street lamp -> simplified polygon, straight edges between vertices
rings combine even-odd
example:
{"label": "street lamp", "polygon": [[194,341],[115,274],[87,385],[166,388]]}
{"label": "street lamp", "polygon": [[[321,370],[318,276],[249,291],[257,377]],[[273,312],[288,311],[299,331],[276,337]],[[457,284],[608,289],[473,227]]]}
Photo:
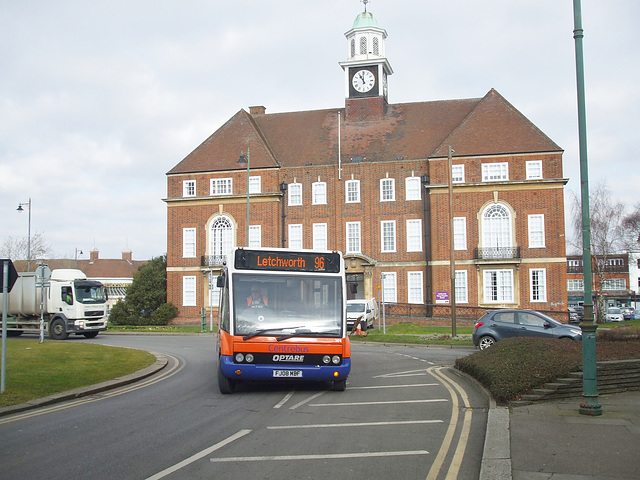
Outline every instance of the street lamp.
{"label": "street lamp", "polygon": [[28,236],[27,249],[28,247],[27,258],[28,266],[27,271],[30,271],[31,251],[31,237],[30,233],[31,229],[31,199],[30,197],[28,203],[19,203],[17,211],[21,212],[24,211],[23,206],[28,206]]}
{"label": "street lamp", "polygon": [[247,215],[246,224],[246,242],[247,248],[249,245],[249,234],[250,202],[249,193],[250,171],[250,151],[248,147],[246,156],[242,151],[237,163],[242,165],[246,163],[247,169],[247,195],[246,217]]}
{"label": "street lamp", "polygon": [[82,255],[83,253],[84,252],[80,249],[76,247],[75,250],[75,267],[77,270],[78,266],[78,254]]}

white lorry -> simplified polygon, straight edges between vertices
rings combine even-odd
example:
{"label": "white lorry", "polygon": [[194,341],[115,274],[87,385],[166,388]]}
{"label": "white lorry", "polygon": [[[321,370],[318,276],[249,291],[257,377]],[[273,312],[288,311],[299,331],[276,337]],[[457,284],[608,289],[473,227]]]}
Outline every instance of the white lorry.
{"label": "white lorry", "polygon": [[[83,335],[87,338],[95,338],[100,331],[106,330],[108,315],[106,290],[102,283],[88,279],[82,271],[74,269],[53,269],[49,278],[44,278],[45,288],[43,293],[42,278],[34,272],[20,273],[11,291],[8,295],[7,336],[17,336],[23,333],[39,333],[41,316],[43,311],[44,327],[52,339],[65,340],[70,334]],[[0,290],[0,315],[3,311],[3,294]]]}

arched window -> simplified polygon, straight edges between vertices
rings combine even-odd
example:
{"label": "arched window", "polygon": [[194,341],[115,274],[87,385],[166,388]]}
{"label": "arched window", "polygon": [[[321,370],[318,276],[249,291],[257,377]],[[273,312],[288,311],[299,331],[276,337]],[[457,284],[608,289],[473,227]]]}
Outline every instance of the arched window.
{"label": "arched window", "polygon": [[501,204],[493,204],[484,211],[482,216],[483,248],[503,248],[512,246],[512,239],[511,216],[509,210]]}
{"label": "arched window", "polygon": [[361,36],[363,37],[360,37],[360,54],[363,55],[367,54],[367,40],[365,36]]}
{"label": "arched window", "polygon": [[352,38],[350,44],[350,57],[354,57],[356,53],[355,38]]}
{"label": "arched window", "polygon": [[233,246],[233,225],[229,218],[225,216],[219,216],[213,220],[210,227],[209,246],[209,251],[211,256],[218,256],[222,257],[227,255]]}
{"label": "arched window", "polygon": [[373,54],[375,55],[379,55],[379,41],[377,37],[374,37],[372,41],[373,49]]}

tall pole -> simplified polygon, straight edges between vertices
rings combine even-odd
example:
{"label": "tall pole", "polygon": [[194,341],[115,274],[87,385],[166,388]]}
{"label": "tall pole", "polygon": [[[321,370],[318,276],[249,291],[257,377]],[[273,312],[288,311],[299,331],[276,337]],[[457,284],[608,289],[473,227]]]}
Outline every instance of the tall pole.
{"label": "tall pole", "polygon": [[28,250],[27,254],[27,258],[28,266],[27,271],[30,271],[31,253],[31,233],[30,235],[31,227],[31,199],[30,197],[28,203],[19,203],[17,211],[21,212],[24,211],[23,206],[28,206],[28,237],[27,246]]}
{"label": "tall pole", "polygon": [[450,295],[451,303],[452,325],[452,337],[456,337],[456,309],[455,286],[455,265],[454,242],[454,228],[453,205],[452,171],[452,153],[454,152],[451,146],[448,146],[448,166],[449,202],[449,218],[450,262]]}
{"label": "tall pole", "polygon": [[2,273],[3,277],[2,288],[3,297],[2,324],[2,336],[0,378],[0,393],[5,393],[5,387],[6,369],[7,327],[8,303],[8,295],[9,291],[8,287],[9,271],[9,260],[2,262]]}
{"label": "tall pole", "polygon": [[250,195],[249,191],[250,187],[249,185],[250,181],[250,150],[248,147],[247,152],[247,197],[246,202],[247,200],[246,213],[247,217],[246,222],[246,242],[248,248],[249,246],[249,238],[250,224],[249,226],[250,218]]}
{"label": "tall pole", "polygon": [[580,170],[581,176],[582,241],[583,245],[584,308],[584,322],[580,325],[583,333],[582,338],[583,368],[583,399],[579,407],[579,413],[594,416],[602,414],[602,409],[598,399],[597,388],[596,349],[596,332],[597,326],[594,321],[592,291],[591,244],[588,169],[586,126],[586,117],[583,48],[582,40],[584,36],[582,25],[581,0],[574,0],[574,32],[576,63],[579,139]]}

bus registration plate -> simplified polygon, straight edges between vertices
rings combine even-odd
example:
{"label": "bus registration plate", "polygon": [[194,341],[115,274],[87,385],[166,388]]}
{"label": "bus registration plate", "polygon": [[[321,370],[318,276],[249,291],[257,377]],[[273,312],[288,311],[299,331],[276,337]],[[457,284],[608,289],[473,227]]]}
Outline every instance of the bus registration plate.
{"label": "bus registration plate", "polygon": [[300,370],[273,370],[273,377],[284,378],[290,378],[292,377],[297,378],[301,378],[303,372]]}

